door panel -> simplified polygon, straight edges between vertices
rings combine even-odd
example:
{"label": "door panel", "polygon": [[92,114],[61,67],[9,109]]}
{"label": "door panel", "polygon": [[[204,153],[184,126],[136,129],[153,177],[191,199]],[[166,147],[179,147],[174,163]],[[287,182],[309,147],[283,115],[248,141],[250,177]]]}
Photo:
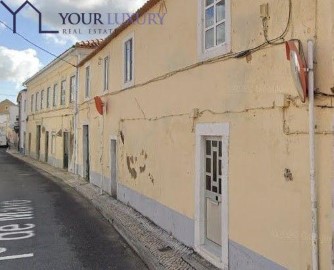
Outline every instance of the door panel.
{"label": "door panel", "polygon": [[206,137],[205,140],[205,188],[206,186],[205,195],[205,207],[206,213],[205,217],[206,227],[206,239],[212,242],[221,246],[222,244],[222,215],[221,217],[222,209],[222,142],[222,137]]}
{"label": "door panel", "polygon": [[46,131],[45,140],[45,161],[47,164],[48,160],[49,146],[49,133],[50,132]]}
{"label": "door panel", "polygon": [[115,140],[111,140],[110,151],[111,165],[110,170],[111,168],[111,194],[115,199],[117,195],[117,141]]}
{"label": "door panel", "polygon": [[90,171],[89,152],[89,127],[88,125],[84,125],[83,128],[83,176],[88,182],[90,179]]}
{"label": "door panel", "polygon": [[64,132],[63,137],[64,146],[64,150],[63,163],[64,169],[68,169],[69,157],[69,134],[68,132]]}

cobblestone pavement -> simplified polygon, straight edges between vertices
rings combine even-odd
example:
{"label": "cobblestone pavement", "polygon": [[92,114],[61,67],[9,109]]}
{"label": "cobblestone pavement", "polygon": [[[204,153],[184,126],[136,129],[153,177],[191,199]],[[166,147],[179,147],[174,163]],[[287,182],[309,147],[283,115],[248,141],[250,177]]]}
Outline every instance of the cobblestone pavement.
{"label": "cobblestone pavement", "polygon": [[29,157],[23,156],[17,152],[10,150],[10,154],[41,170],[43,174],[55,177],[66,183],[73,188],[92,203],[115,228],[144,261],[150,269],[169,269],[173,270],[184,269],[196,269],[200,270],[209,269],[218,269],[206,261],[191,249],[187,247],[172,237],[165,231],[155,225],[133,209],[114,199],[110,196],[106,194],[101,194],[100,189],[93,185],[88,183],[80,177],[63,170],[53,167],[48,164],[40,162]]}

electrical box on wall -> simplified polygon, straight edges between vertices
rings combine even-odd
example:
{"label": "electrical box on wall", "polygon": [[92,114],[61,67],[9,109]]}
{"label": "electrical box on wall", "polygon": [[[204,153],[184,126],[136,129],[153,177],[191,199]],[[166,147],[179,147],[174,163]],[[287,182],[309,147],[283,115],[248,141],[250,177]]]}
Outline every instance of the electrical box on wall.
{"label": "electrical box on wall", "polygon": [[260,7],[260,17],[263,19],[267,18],[268,20],[269,16],[269,4],[267,3],[263,4],[261,4]]}

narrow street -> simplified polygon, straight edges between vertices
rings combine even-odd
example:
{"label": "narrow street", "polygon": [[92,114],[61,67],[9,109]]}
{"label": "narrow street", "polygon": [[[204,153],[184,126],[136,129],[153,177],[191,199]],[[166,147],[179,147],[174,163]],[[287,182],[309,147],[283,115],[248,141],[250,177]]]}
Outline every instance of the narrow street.
{"label": "narrow street", "polygon": [[135,254],[115,230],[86,200],[59,181],[50,179],[31,167],[7,154],[5,149],[0,149],[0,270],[45,269],[59,270],[74,269],[147,269],[143,262]]}

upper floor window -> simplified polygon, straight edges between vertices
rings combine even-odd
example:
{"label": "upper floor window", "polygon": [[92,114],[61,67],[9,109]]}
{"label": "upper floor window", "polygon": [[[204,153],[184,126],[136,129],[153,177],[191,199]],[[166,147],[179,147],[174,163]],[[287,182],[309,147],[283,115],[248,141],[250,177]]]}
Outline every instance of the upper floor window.
{"label": "upper floor window", "polygon": [[44,102],[44,90],[42,90],[41,93],[40,108],[42,110],[43,110]]}
{"label": "upper floor window", "polygon": [[51,103],[50,101],[51,99],[51,87],[48,87],[47,90],[47,108],[49,108]]}
{"label": "upper floor window", "polygon": [[104,91],[108,90],[109,88],[109,57],[105,57],[104,60],[104,72],[103,70],[104,74]]}
{"label": "upper floor window", "polygon": [[35,111],[38,111],[38,104],[39,94],[37,91],[35,98],[36,96],[35,105]]}
{"label": "upper floor window", "polygon": [[131,86],[131,84],[133,81],[134,66],[133,64],[134,54],[133,50],[134,44],[134,40],[133,36],[129,38],[124,42],[124,82],[126,85],[127,86]]}
{"label": "upper floor window", "polygon": [[63,80],[61,83],[61,96],[60,105],[65,105],[66,95],[66,80]]}
{"label": "upper floor window", "polygon": [[72,76],[70,79],[70,103],[73,103],[74,99],[75,88],[76,86],[75,87],[76,83],[76,76]]}
{"label": "upper floor window", "polygon": [[85,98],[88,98],[90,95],[90,88],[91,80],[90,76],[91,78],[90,71],[90,66],[87,66],[85,70]]}
{"label": "upper floor window", "polygon": [[57,97],[58,93],[57,95],[58,89],[58,84],[55,84],[53,90],[53,107],[56,107],[57,105]]}
{"label": "upper floor window", "polygon": [[200,43],[201,52],[200,54],[201,58],[209,58],[224,54],[229,52],[230,48],[230,0],[198,0],[200,4],[199,8],[201,12],[201,29],[199,29],[199,33],[201,36],[201,45]]}
{"label": "upper floor window", "polygon": [[34,99],[34,95],[32,93],[31,98],[30,111],[33,112]]}

